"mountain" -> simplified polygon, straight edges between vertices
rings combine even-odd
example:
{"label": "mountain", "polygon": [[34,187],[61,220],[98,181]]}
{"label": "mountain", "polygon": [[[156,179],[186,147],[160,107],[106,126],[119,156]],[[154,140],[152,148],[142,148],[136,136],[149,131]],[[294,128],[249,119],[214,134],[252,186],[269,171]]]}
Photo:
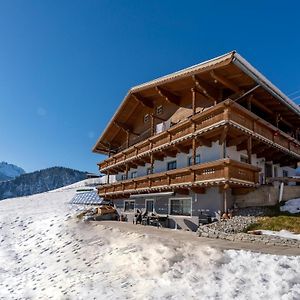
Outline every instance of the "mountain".
{"label": "mountain", "polygon": [[19,176],[12,180],[0,182],[0,200],[8,198],[24,196],[40,193],[48,191],[55,189],[86,179],[86,172],[76,170],[62,167],[53,167],[30,173],[23,174]]}
{"label": "mountain", "polygon": [[25,174],[25,171],[21,168],[13,164],[10,164],[6,162],[0,162],[0,181],[3,181],[15,179],[17,177],[23,174]]}

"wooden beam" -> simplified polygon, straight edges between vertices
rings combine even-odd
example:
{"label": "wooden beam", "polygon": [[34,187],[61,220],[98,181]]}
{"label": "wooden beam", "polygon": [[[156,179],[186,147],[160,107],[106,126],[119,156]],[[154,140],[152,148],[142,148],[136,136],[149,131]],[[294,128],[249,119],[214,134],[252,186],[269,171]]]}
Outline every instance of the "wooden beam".
{"label": "wooden beam", "polygon": [[125,124],[122,123],[117,121],[114,121],[113,124],[119,128],[126,132],[130,132],[132,134],[137,136],[141,136],[139,135],[141,134],[133,132],[131,128]]}
{"label": "wooden beam", "polygon": [[266,161],[271,160],[272,160],[272,155],[279,150],[272,149],[268,149],[267,152],[265,151],[258,154],[257,153],[257,158],[261,158],[265,157],[266,159]]}
{"label": "wooden beam", "polygon": [[238,145],[237,144],[237,148],[236,146],[237,151],[247,150],[247,140],[244,140],[243,142]]}
{"label": "wooden beam", "polygon": [[180,98],[180,97],[171,92],[167,90],[157,86],[156,88],[155,88],[159,95],[165,99],[168,102],[176,105],[179,106]]}
{"label": "wooden beam", "polygon": [[240,144],[245,141],[248,137],[248,136],[244,134],[242,135],[241,135],[229,140],[227,143],[228,148],[229,147],[232,146],[236,146]]}
{"label": "wooden beam", "polygon": [[142,95],[136,94],[131,94],[134,99],[138,102],[141,103],[144,107],[152,109],[154,108],[154,105],[152,101],[141,96]]}
{"label": "wooden beam", "polygon": [[189,147],[185,147],[180,145],[175,145],[175,147],[179,152],[188,154],[189,152],[190,147],[189,149]]}
{"label": "wooden beam", "polygon": [[251,164],[252,162],[252,137],[249,137],[247,141],[247,149],[248,159],[248,163]]}
{"label": "wooden beam", "polygon": [[176,156],[178,152],[177,150],[164,150],[164,153],[168,156],[172,157],[176,157]]}
{"label": "wooden beam", "polygon": [[241,92],[239,87],[232,82],[227,79],[224,77],[218,74],[217,75],[215,71],[211,71],[210,74],[213,79],[221,83],[221,84],[235,92],[239,93]]}
{"label": "wooden beam", "polygon": [[202,94],[208,99],[212,101],[216,104],[218,96],[216,93],[214,88],[209,86],[207,83],[201,80],[195,75],[192,76],[192,77],[196,87],[200,92]]}
{"label": "wooden beam", "polygon": [[191,191],[192,191],[197,194],[205,194],[206,193],[206,189],[203,187],[191,187]]}
{"label": "wooden beam", "polygon": [[259,144],[253,147],[252,152],[254,153],[258,153],[262,152],[271,147],[270,145],[263,144],[259,143]]}
{"label": "wooden beam", "polygon": [[157,160],[163,161],[165,156],[166,155],[155,153],[153,153],[153,157],[156,161]]}
{"label": "wooden beam", "polygon": [[207,139],[203,137],[197,136],[196,139],[200,147],[201,146],[211,147],[212,142]]}
{"label": "wooden beam", "polygon": [[252,104],[253,104],[262,110],[268,113],[269,114],[273,115],[274,113],[273,111],[262,104],[257,100],[253,98],[252,99]]}
{"label": "wooden beam", "polygon": [[141,158],[140,159],[146,163],[151,163],[151,157],[147,156]]}
{"label": "wooden beam", "polygon": [[196,138],[193,138],[192,143],[192,157],[193,165],[197,164],[196,163]]}
{"label": "wooden beam", "polygon": [[224,126],[223,130],[220,136],[219,143],[220,145],[224,143],[226,139],[227,135],[229,129],[228,126]]}
{"label": "wooden beam", "polygon": [[191,89],[192,95],[192,110],[194,116],[196,112],[196,92],[194,88]]}
{"label": "wooden beam", "polygon": [[183,188],[176,188],[178,189],[174,189],[174,192],[179,194],[188,195],[189,195],[189,189],[185,188],[187,189]]}
{"label": "wooden beam", "polygon": [[138,165],[132,162],[129,162],[128,165],[129,169],[130,168],[136,169],[138,166]]}

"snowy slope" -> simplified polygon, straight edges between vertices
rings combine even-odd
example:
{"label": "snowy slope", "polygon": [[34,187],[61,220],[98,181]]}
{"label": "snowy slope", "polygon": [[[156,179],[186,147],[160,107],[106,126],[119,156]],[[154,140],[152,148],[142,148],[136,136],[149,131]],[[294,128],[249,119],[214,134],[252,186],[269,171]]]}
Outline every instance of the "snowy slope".
{"label": "snowy slope", "polygon": [[25,173],[25,171],[21,168],[17,166],[12,164],[8,164],[7,162],[0,162],[0,181],[5,180],[10,180],[15,178]]}
{"label": "snowy slope", "polygon": [[74,212],[68,203],[76,191],[76,187],[20,198],[5,200],[0,202],[0,299],[150,299],[300,299],[300,256],[294,257],[254,253],[247,251],[227,250],[223,251],[211,248],[199,243],[169,239],[167,243],[159,238],[160,229],[157,229],[158,236],[122,231],[116,228],[111,228],[103,222],[84,223],[71,216]]}

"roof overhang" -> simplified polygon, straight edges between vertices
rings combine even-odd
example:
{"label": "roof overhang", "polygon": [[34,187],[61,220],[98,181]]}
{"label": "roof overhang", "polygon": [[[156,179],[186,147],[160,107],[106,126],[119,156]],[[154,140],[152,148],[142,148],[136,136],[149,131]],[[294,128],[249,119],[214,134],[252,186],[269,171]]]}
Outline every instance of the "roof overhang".
{"label": "roof overhang", "polygon": [[176,72],[170,74],[133,87],[128,92],[120,105],[94,146],[92,150],[94,153],[109,154],[109,143],[105,138],[108,134],[109,130],[117,121],[122,112],[130,103],[130,98],[133,94],[148,90],[162,85],[192,77],[194,75],[210,71],[227,66],[231,64],[235,66],[244,74],[265,90],[300,118],[300,108],[282,92],[240,55],[235,51],[233,51],[228,53],[201,63]]}

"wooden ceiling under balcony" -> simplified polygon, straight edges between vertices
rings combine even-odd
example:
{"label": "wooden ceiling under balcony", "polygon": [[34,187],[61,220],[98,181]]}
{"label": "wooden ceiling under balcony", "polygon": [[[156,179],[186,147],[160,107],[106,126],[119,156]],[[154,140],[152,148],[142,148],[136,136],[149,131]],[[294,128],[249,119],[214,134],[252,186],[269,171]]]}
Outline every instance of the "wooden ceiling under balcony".
{"label": "wooden ceiling under balcony", "polygon": [[[204,64],[203,67],[195,68],[189,68],[183,73],[175,73],[170,75],[136,87],[130,90],[117,111],[92,150],[95,152],[104,154],[113,153],[117,153],[127,148],[126,143],[128,135],[132,145],[138,141],[148,138],[151,134],[150,130],[151,122],[145,123],[144,118],[145,114],[154,115],[154,125],[168,119],[181,108],[186,108],[192,114],[191,104],[192,100],[192,89],[196,89],[196,107],[202,111],[221,102],[229,98],[236,101],[245,107],[252,110],[265,120],[281,128],[287,132],[296,130],[300,125],[300,119],[298,114],[261,86],[242,70],[238,66],[233,63],[233,52],[211,62]],[[163,104],[163,113],[155,117],[155,108]]]}

